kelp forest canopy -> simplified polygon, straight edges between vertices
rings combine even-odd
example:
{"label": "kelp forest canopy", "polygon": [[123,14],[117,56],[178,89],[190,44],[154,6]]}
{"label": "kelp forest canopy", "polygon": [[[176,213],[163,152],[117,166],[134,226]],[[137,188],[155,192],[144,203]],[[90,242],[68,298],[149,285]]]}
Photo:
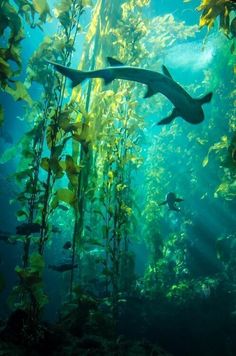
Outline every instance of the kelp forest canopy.
{"label": "kelp forest canopy", "polygon": [[[144,298],[180,305],[194,301],[205,293],[217,294],[227,279],[229,289],[236,283],[235,276],[235,224],[232,213],[235,209],[236,182],[235,59],[236,16],[236,3],[229,0],[180,0],[182,18],[173,11],[159,15],[155,0],[61,0],[54,3],[46,0],[20,1],[0,0],[0,72],[1,94],[4,99],[0,104],[0,137],[15,119],[22,137],[1,152],[0,162],[2,171],[10,172],[9,183],[13,189],[7,197],[16,214],[6,227],[1,220],[1,230],[11,230],[10,226],[17,226],[16,232],[9,231],[7,242],[19,254],[15,268],[17,279],[14,285],[9,285],[4,274],[0,272],[0,292],[8,288],[8,304],[11,310],[23,309],[35,321],[39,321],[46,307],[51,305],[52,286],[56,268],[68,268],[59,277],[63,288],[56,284],[60,295],[57,307],[63,307],[63,320],[68,323],[74,308],[86,306],[89,311],[96,309],[99,303],[103,305],[112,327],[116,328],[122,310],[126,308],[130,297]],[[71,89],[69,81],[55,70],[46,60],[85,71],[108,67],[107,57],[112,57],[126,64],[160,72],[169,50],[177,50],[179,44],[201,42],[200,57],[210,46],[214,53],[210,63],[195,75],[190,68],[169,68],[173,76],[195,99],[213,91],[213,100],[204,107],[205,121],[198,125],[191,125],[178,118],[169,125],[161,127],[155,125],[159,118],[167,116],[170,106],[166,98],[158,94],[144,100],[145,89],[141,84],[117,79],[106,86],[101,79],[92,79]],[[173,191],[183,199],[180,212],[172,212],[160,205],[167,193]],[[24,43],[29,35],[41,39],[25,61]],[[14,102],[16,109],[21,108],[21,121],[9,114],[9,108],[5,103]],[[88,312],[90,325],[98,323],[98,314]],[[62,248],[69,241],[68,250]],[[193,17],[188,22],[188,13]]]}

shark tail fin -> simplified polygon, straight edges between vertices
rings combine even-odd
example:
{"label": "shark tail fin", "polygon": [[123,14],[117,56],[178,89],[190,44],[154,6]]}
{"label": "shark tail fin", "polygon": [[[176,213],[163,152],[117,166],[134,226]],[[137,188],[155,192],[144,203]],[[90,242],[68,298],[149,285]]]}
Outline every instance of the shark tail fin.
{"label": "shark tail fin", "polygon": [[203,98],[197,99],[200,104],[202,105],[211,101],[213,94],[214,93],[210,92],[209,93],[202,97]]}
{"label": "shark tail fin", "polygon": [[87,73],[82,71],[77,70],[66,67],[54,62],[48,61],[47,61],[48,63],[53,65],[56,70],[63,75],[71,80],[71,84],[72,88],[80,84],[86,79],[88,78],[87,75]]}

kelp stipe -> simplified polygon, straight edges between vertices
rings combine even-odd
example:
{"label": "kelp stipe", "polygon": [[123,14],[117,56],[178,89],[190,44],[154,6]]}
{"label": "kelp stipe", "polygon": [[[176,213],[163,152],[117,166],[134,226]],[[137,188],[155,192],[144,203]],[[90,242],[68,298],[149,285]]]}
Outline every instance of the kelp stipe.
{"label": "kelp stipe", "polygon": [[[19,267],[16,270],[21,280],[20,287],[23,291],[27,284],[27,287],[23,293],[26,295],[23,297],[25,308],[35,306],[35,316],[38,316],[47,300],[45,298],[43,304],[40,296],[43,292],[42,280],[39,284],[39,281],[42,277],[42,269],[44,265],[42,254],[43,255],[45,244],[51,233],[52,228],[49,224],[49,217],[56,208],[60,200],[64,200],[73,207],[73,198],[67,189],[60,191],[53,191],[53,186],[56,180],[60,178],[64,175],[64,170],[70,178],[70,165],[68,169],[69,155],[65,163],[60,165],[61,157],[65,144],[71,137],[72,130],[76,130],[78,126],[71,123],[70,118],[76,108],[73,102],[63,106],[63,102],[65,87],[65,82],[63,78],[55,76],[42,57],[61,58],[64,64],[69,64],[75,40],[80,28],[78,24],[79,19],[83,11],[83,7],[80,2],[74,1],[70,6],[58,4],[58,16],[61,23],[61,27],[56,35],[51,39],[47,37],[30,60],[28,71],[28,83],[35,81],[41,84],[43,88],[43,92],[41,101],[34,104],[34,114],[36,113],[37,120],[34,127],[30,132],[26,134],[27,139],[27,149],[23,146],[24,165],[28,167],[24,173],[21,169],[21,173],[15,176],[19,179],[29,177],[26,184],[26,190],[20,194],[19,199],[24,206],[17,214],[20,219],[27,219],[27,223],[31,224],[35,221],[39,222],[41,227],[40,238],[36,243],[39,252],[34,254],[41,263],[37,281],[32,278],[31,273],[35,274],[35,266],[32,267],[31,257],[29,256],[31,240],[30,234],[22,238],[24,245],[23,268]],[[49,157],[42,157],[45,137],[49,153]],[[40,169],[46,170],[46,178],[44,182],[39,174]],[[63,21],[66,15],[68,22]],[[35,250],[34,243],[31,249]],[[35,288],[35,283],[37,283],[37,291]],[[13,293],[11,299],[13,305]],[[28,298],[32,303],[28,304]],[[52,200],[52,194],[54,194],[54,199]],[[27,198],[23,195],[27,193]],[[29,149],[30,145],[32,150]]]}
{"label": "kelp stipe", "polygon": [[[133,213],[130,206],[132,203],[129,197],[130,187],[130,168],[140,164],[142,160],[134,152],[138,152],[136,127],[142,127],[142,119],[135,114],[136,100],[128,92],[129,85],[120,85],[117,93],[112,90],[102,91],[99,79],[92,88],[87,91],[91,94],[88,118],[90,119],[88,134],[90,138],[90,147],[93,147],[93,164],[90,171],[87,194],[92,203],[85,205],[90,207],[91,217],[86,214],[83,219],[87,226],[90,224],[92,231],[102,231],[97,240],[91,238],[82,240],[82,245],[90,244],[100,246],[100,255],[97,268],[102,268],[102,273],[104,280],[104,295],[110,298],[109,304],[113,312],[113,320],[116,321],[121,289],[120,284],[125,285],[122,279],[131,278],[129,273],[120,274],[132,265],[128,250],[130,230],[128,228],[128,224]],[[94,17],[87,35],[88,47],[91,47],[91,41],[95,41],[96,57],[98,58],[97,63],[101,63],[101,58],[106,58],[110,53],[105,52],[104,42],[109,44],[110,37],[109,33],[113,33],[119,42],[125,43],[124,35],[129,26],[136,28],[141,21],[140,14],[135,18],[139,10],[134,14],[134,6],[128,7],[126,3],[123,5],[125,10],[120,14],[124,27],[116,26],[116,20],[111,12],[111,4],[99,1],[94,12]],[[138,50],[145,26],[138,28],[134,35],[131,30],[129,35],[137,38],[131,40],[137,51],[124,53],[118,51],[117,56],[121,58],[125,55],[127,59],[132,61],[136,60],[140,51]],[[95,24],[100,23],[105,18],[109,18],[109,23],[103,36],[95,31]],[[76,98],[76,91],[80,96],[81,89],[77,88],[74,93]],[[129,12],[129,19],[132,23],[128,25],[128,16],[127,9]],[[89,51],[84,53],[85,58],[89,56]],[[102,25],[96,26],[98,32]],[[89,233],[85,225],[85,234]],[[124,99],[128,94],[129,100]],[[96,223],[97,229],[92,228]],[[79,275],[82,280],[84,275]]]}

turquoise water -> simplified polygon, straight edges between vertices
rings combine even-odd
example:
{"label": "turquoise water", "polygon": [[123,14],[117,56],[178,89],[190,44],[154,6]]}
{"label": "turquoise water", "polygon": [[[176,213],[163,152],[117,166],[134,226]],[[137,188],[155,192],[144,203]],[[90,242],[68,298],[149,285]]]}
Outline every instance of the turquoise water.
{"label": "turquoise water", "polygon": [[[95,355],[236,355],[235,332],[235,230],[235,161],[235,65],[234,34],[235,5],[232,0],[221,8],[212,7],[216,16],[213,27],[202,26],[206,10],[198,8],[201,1],[118,1],[76,1],[58,2],[34,1],[30,6],[10,1],[1,3],[1,106],[4,120],[0,130],[0,197],[1,203],[0,226],[0,350],[6,354]],[[59,68],[59,72],[45,60],[83,71],[79,76],[85,80],[72,90],[69,78],[78,75]],[[164,125],[155,125],[171,114],[175,104],[177,118]],[[107,56],[120,61],[125,65],[108,69]],[[198,108],[203,108],[204,119],[196,122]],[[148,86],[154,91],[155,95],[144,99]],[[212,100],[196,101],[212,92]],[[89,71],[105,69],[96,76]],[[25,38],[16,38],[22,28]],[[153,71],[149,77],[140,68]],[[165,65],[172,78],[162,69]]]}

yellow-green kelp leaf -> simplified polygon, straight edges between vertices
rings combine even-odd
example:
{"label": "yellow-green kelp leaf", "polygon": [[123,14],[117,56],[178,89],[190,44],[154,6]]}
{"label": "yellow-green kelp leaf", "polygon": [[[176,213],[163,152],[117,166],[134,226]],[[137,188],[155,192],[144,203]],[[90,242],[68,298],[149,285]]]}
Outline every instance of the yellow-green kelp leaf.
{"label": "yellow-green kelp leaf", "polygon": [[45,264],[43,256],[38,253],[33,253],[30,257],[30,266],[32,271],[41,273],[43,270],[45,266]]}
{"label": "yellow-green kelp leaf", "polygon": [[91,0],[82,0],[81,3],[82,3],[82,7],[92,7],[93,5],[93,1]]}
{"label": "yellow-green kelp leaf", "polygon": [[26,280],[31,286],[36,283],[37,284],[41,282],[42,280],[42,273],[45,266],[44,258],[39,253],[35,252],[30,257],[29,267],[25,268],[19,267],[21,266],[16,266],[15,270],[16,272],[21,278]]}
{"label": "yellow-green kelp leaf", "polygon": [[[209,30],[210,29],[212,28],[217,17],[220,16],[221,18],[220,20],[221,24],[225,24],[228,22],[229,16],[229,0],[202,0],[201,4],[197,8],[198,11],[202,11],[201,17],[200,18],[199,27],[202,28],[203,26],[207,26]],[[226,29],[225,26],[220,25],[225,29]]]}
{"label": "yellow-green kelp leaf", "polygon": [[18,222],[19,221],[23,221],[27,219],[28,217],[28,215],[26,211],[22,210],[18,210],[16,214]]}
{"label": "yellow-green kelp leaf", "polygon": [[66,188],[62,188],[58,190],[57,191],[56,196],[57,194],[58,199],[64,201],[65,203],[72,204],[74,202],[75,198],[75,193],[70,190]]}
{"label": "yellow-green kelp leaf", "polygon": [[57,157],[52,157],[50,161],[50,167],[52,170],[54,174],[56,179],[62,178],[64,174],[63,171],[62,166],[61,168],[60,162]]}
{"label": "yellow-green kelp leaf", "polygon": [[209,155],[211,151],[219,152],[219,151],[223,149],[228,148],[229,142],[228,144],[228,139],[226,135],[224,135],[223,137],[222,135],[220,142],[216,143],[212,146],[209,149],[207,154],[202,163],[203,168],[204,167],[208,164],[209,160]]}
{"label": "yellow-green kelp leaf", "polygon": [[33,101],[28,92],[26,88],[22,82],[17,81],[15,84],[16,88],[14,89],[13,89],[8,86],[5,89],[5,91],[11,95],[15,101],[23,100],[25,101],[31,106],[33,105]]}
{"label": "yellow-green kelp leaf", "polygon": [[66,173],[70,182],[73,185],[71,186],[76,186],[78,183],[78,173],[80,172],[81,168],[81,166],[79,166],[75,163],[73,159],[70,155],[66,155],[66,162],[65,160],[66,166]]}
{"label": "yellow-green kelp leaf", "polygon": [[40,20],[44,22],[46,22],[47,17],[48,15],[51,16],[50,13],[50,9],[48,4],[46,0],[33,0],[33,5],[35,10],[39,15]]}
{"label": "yellow-green kelp leaf", "polygon": [[[4,59],[0,57],[0,68],[1,82],[4,82],[4,78],[5,79],[9,78],[13,76],[13,72],[10,67],[10,66]],[[0,55],[2,56],[1,49],[0,51]]]}
{"label": "yellow-green kelp leaf", "polygon": [[224,182],[220,184],[217,189],[215,193],[219,193],[226,194],[228,192],[229,188],[229,184],[228,182]]}
{"label": "yellow-green kelp leaf", "polygon": [[[15,270],[16,272],[32,294],[36,302],[40,309],[49,301],[43,290],[42,276],[43,270],[45,266],[44,258],[38,253],[33,253],[30,257],[29,267],[25,268],[19,267],[21,266],[16,266]],[[21,295],[21,291],[22,285],[14,287],[8,301],[12,308],[19,307],[19,295]],[[28,296],[24,297],[20,301],[22,309],[28,309]]]}
{"label": "yellow-green kelp leaf", "polygon": [[52,170],[55,176],[55,178],[62,178],[64,174],[63,172],[63,168],[61,166],[60,162],[57,157],[53,157],[50,159],[46,157],[43,157],[41,160],[40,165],[44,170],[48,172],[50,168]]}
{"label": "yellow-green kelp leaf", "polygon": [[55,196],[53,200],[53,204],[56,204],[56,202],[61,201],[62,201],[72,206],[73,207],[75,203],[76,199],[75,193],[72,191],[66,188],[61,188],[56,191]]}
{"label": "yellow-green kelp leaf", "polygon": [[203,168],[204,167],[208,164],[209,160],[209,154],[207,154],[207,155],[204,159],[202,163]]}
{"label": "yellow-green kelp leaf", "polygon": [[44,156],[41,160],[40,164],[41,168],[42,168],[46,171],[50,170],[49,169],[49,158],[45,157]]}
{"label": "yellow-green kelp leaf", "polygon": [[4,119],[4,113],[2,105],[0,105],[0,128],[2,126]]}
{"label": "yellow-green kelp leaf", "polygon": [[60,16],[61,14],[62,13],[69,12],[71,5],[71,0],[70,1],[66,0],[61,0],[61,1],[55,4],[55,7],[54,12],[56,17]]}
{"label": "yellow-green kelp leaf", "polygon": [[3,152],[3,153],[0,158],[0,164],[4,164],[13,158],[17,155],[19,149],[17,145],[16,145],[12,147],[11,147]]}

